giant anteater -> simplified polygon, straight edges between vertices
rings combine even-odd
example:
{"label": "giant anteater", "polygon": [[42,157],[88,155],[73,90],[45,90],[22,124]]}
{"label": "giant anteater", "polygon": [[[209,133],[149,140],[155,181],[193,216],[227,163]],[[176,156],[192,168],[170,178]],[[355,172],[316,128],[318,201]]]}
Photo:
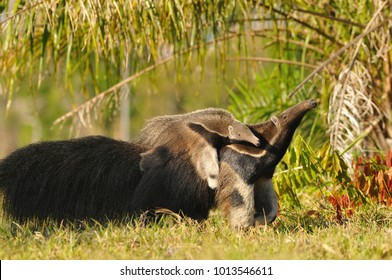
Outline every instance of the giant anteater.
{"label": "giant anteater", "polygon": [[198,220],[207,219],[209,211],[217,205],[225,211],[233,226],[245,227],[260,222],[272,222],[277,213],[277,200],[271,181],[275,168],[287,149],[294,133],[306,112],[316,106],[316,102],[308,100],[288,109],[280,115],[266,122],[248,126],[259,139],[261,144],[259,148],[245,143],[233,143],[219,148],[220,166],[218,190],[214,190],[209,187],[206,179],[200,177],[193,162],[198,155],[190,150],[198,150],[205,140],[210,141],[204,132],[194,129],[195,133],[203,137],[202,141],[196,137],[182,137],[180,130],[176,135],[187,149],[178,150],[167,144],[156,147],[152,160],[159,163],[143,172],[139,168],[141,156],[152,148],[140,142],[130,143],[115,140],[100,136],[93,136],[65,141],[40,142],[18,149],[0,162],[0,187],[4,196],[4,207],[6,215],[22,222],[30,218],[41,220],[48,218],[73,220],[91,218],[100,220],[121,218],[127,215],[158,208],[166,208]]}

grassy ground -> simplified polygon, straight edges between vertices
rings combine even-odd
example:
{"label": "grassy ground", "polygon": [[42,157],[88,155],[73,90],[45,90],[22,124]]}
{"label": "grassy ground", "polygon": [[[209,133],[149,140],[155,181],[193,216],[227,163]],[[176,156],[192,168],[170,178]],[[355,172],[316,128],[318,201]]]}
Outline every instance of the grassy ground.
{"label": "grassy ground", "polygon": [[104,227],[98,224],[87,226],[83,229],[76,229],[71,226],[59,226],[52,223],[34,229],[31,225],[18,225],[0,216],[0,259],[392,259],[392,209],[375,206],[357,210],[355,214],[342,225],[334,221],[333,213],[326,210],[310,215],[304,211],[292,212],[284,211],[272,226],[261,226],[246,230],[233,230],[218,213],[214,213],[205,223],[198,223],[185,219],[179,221],[174,217],[167,216],[155,223],[147,225],[129,223],[121,224],[110,223]]}

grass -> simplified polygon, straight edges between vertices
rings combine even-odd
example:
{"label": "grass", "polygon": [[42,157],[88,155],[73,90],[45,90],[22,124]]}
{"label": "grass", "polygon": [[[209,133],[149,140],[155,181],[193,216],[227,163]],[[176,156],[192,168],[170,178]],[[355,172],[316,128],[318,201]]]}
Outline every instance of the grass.
{"label": "grass", "polygon": [[45,226],[35,227],[30,224],[19,225],[1,217],[0,232],[0,259],[367,259],[392,259],[392,209],[379,206],[372,206],[359,210],[342,225],[334,221],[332,214],[326,210],[310,215],[305,211],[290,212],[285,210],[271,226],[260,226],[246,230],[233,230],[217,211],[208,220],[200,224],[188,219],[179,220],[175,217],[166,216],[154,223],[144,225],[139,221],[135,223],[115,223],[111,222],[104,226],[97,223],[93,225],[85,225],[84,230],[71,225],[57,225],[49,221]]}

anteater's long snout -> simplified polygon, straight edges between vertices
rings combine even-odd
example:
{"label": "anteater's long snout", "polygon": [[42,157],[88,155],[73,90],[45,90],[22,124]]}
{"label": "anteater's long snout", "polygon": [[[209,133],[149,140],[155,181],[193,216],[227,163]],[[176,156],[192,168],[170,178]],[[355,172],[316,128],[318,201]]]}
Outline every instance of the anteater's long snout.
{"label": "anteater's long snout", "polygon": [[304,115],[309,111],[317,107],[318,103],[315,99],[309,99],[291,107],[287,109],[282,113],[278,116],[278,122],[280,119],[280,123],[281,125],[284,123],[290,127],[295,123],[295,127],[300,123]]}

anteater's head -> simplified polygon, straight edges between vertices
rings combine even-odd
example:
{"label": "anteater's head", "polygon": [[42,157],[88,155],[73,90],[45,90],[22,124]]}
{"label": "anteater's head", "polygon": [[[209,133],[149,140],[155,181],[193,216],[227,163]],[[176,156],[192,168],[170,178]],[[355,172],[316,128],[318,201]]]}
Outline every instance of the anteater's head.
{"label": "anteater's head", "polygon": [[247,142],[252,144],[255,146],[259,146],[260,142],[259,138],[255,136],[250,128],[246,125],[240,122],[235,120],[232,124],[228,126],[228,136],[231,142]]}
{"label": "anteater's head", "polygon": [[261,177],[267,178],[271,178],[277,165],[284,155],[291,141],[295,131],[306,113],[318,105],[314,100],[308,100],[289,108],[276,117],[273,117],[268,121],[249,126],[255,136],[256,135],[260,141],[259,147],[243,144],[231,144],[224,147],[220,150],[220,160],[227,163],[233,169],[248,183],[252,183]]}
{"label": "anteater's head", "polygon": [[256,125],[249,125],[255,135],[260,139],[260,147],[264,148],[277,155],[280,161],[286,151],[290,143],[295,131],[301,122],[305,114],[317,106],[317,101],[310,99],[293,106],[287,109],[277,116],[273,116],[270,120]]}

